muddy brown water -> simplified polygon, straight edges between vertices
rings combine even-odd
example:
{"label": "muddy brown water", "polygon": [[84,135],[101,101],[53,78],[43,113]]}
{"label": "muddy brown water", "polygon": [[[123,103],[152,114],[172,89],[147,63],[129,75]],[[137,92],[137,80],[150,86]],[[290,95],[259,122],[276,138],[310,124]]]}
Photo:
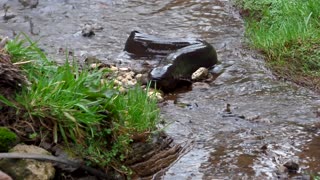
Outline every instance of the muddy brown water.
{"label": "muddy brown water", "polygon": [[[168,100],[161,104],[162,118],[166,120],[165,130],[176,142],[186,146],[186,150],[177,161],[167,168],[161,176],[162,179],[267,179],[287,178],[285,173],[279,173],[279,167],[288,161],[295,161],[301,166],[297,174],[287,176],[298,178],[302,175],[320,173],[320,159],[319,155],[320,143],[319,112],[320,102],[319,95],[308,90],[290,83],[277,80],[265,66],[263,59],[258,53],[247,50],[244,45],[244,22],[232,6],[231,2],[227,0],[115,0],[40,0],[36,8],[24,7],[16,0],[0,0],[0,34],[12,37],[21,31],[25,32],[34,40],[40,39],[39,45],[52,57],[63,62],[64,56],[60,49],[68,48],[80,61],[89,56],[94,56],[108,63],[112,62],[122,66],[131,65],[132,61],[122,54],[122,50],[130,31],[135,30],[166,37],[194,37],[204,39],[213,45],[216,49],[223,68],[223,73],[214,81],[210,83],[195,83],[191,91],[173,95],[174,99]],[[88,38],[81,36],[81,31],[85,24],[93,24],[104,29],[95,32],[95,36]],[[3,19],[4,7],[9,7],[6,15],[16,15],[12,19]],[[231,112],[225,112],[227,103]]]}

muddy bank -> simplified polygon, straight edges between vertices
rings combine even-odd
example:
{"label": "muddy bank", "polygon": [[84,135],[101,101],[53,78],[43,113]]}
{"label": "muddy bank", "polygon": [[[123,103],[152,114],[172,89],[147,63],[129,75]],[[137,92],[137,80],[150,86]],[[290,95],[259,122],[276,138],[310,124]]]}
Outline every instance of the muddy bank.
{"label": "muddy bank", "polygon": [[[201,38],[212,44],[217,50],[218,58],[221,62],[223,67],[223,73],[214,81],[210,83],[195,83],[191,91],[174,95],[161,105],[163,118],[167,121],[166,132],[175,139],[176,143],[189,143],[189,151],[185,153],[162,174],[162,179],[211,179],[215,178],[236,179],[268,178],[273,179],[279,176],[292,176],[284,172],[280,172],[278,167],[290,160],[296,161],[300,166],[298,174],[315,173],[320,171],[316,165],[319,161],[312,150],[304,150],[314,146],[319,130],[316,125],[319,121],[318,110],[320,100],[318,95],[304,88],[295,85],[289,82],[279,81],[265,67],[262,57],[255,52],[247,50],[243,43],[244,24],[238,13],[233,8],[231,2],[226,0],[205,0],[200,2],[195,0],[181,1],[177,0],[127,1],[88,1],[62,0],[48,1],[44,0],[39,2],[36,8],[25,8],[17,1],[6,1],[10,6],[10,11],[17,16],[11,19],[0,21],[0,34],[13,36],[14,32],[24,31],[35,39],[41,39],[40,45],[46,52],[62,61],[65,56],[59,49],[67,48],[82,62],[86,57],[93,55],[106,62],[114,62],[120,66],[142,63],[145,60],[131,60],[122,53],[125,41],[131,31],[136,30],[156,35],[168,37],[184,37]],[[81,36],[81,32],[85,24],[95,24],[104,28],[98,31],[90,38]],[[226,105],[230,104],[229,111],[226,111]]]}

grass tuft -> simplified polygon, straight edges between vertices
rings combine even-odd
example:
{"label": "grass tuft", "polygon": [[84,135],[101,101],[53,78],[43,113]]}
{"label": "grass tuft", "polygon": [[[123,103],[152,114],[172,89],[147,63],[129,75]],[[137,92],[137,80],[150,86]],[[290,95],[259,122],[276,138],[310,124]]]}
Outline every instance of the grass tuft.
{"label": "grass tuft", "polygon": [[[138,86],[130,90],[126,93],[120,93],[111,81],[107,83],[101,81],[111,71],[104,69],[89,70],[84,68],[80,68],[79,64],[71,61],[67,58],[64,64],[58,66],[55,62],[48,60],[44,53],[27,36],[22,40],[18,37],[7,44],[5,48],[11,56],[14,63],[19,66],[31,83],[23,88],[22,91],[16,94],[14,103],[1,96],[0,101],[16,110],[15,119],[21,121],[19,125],[26,124],[32,127],[32,132],[19,133],[25,138],[32,137],[33,141],[36,135],[42,141],[49,141],[55,143],[67,144],[77,152],[84,158],[88,159],[90,163],[96,164],[102,167],[107,165],[111,162],[115,162],[123,160],[129,150],[132,135],[136,133],[156,131],[156,125],[159,114],[157,103],[153,98],[148,98],[147,93]],[[13,128],[20,132],[25,129]],[[50,136],[46,136],[49,132]]]}
{"label": "grass tuft", "polygon": [[320,48],[319,44],[320,38],[320,25],[319,21],[320,15],[320,1],[314,0],[296,0],[292,1],[280,0],[263,0],[259,1],[251,0],[236,0],[236,4],[241,8],[241,12],[245,19],[246,27],[246,34],[250,41],[249,43],[255,48],[265,53],[269,65],[280,75],[292,80],[301,81],[301,77],[308,76],[318,78],[320,74]]}

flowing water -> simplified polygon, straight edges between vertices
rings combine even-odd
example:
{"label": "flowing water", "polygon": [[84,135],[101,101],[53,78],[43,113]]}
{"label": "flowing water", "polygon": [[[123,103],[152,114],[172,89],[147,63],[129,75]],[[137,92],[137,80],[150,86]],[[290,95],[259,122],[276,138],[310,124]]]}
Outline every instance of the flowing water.
{"label": "flowing water", "polygon": [[[276,80],[265,66],[262,58],[258,53],[247,50],[244,44],[244,23],[228,0],[77,0],[40,0],[36,8],[25,7],[16,0],[1,0],[0,13],[4,14],[4,9],[8,8],[7,15],[15,15],[15,17],[0,20],[0,34],[12,37],[21,31],[25,32],[35,40],[40,39],[40,47],[53,57],[63,60],[65,48],[81,60],[88,56],[94,56],[108,63],[112,62],[124,66],[132,64],[132,60],[125,57],[122,52],[126,39],[131,31],[135,30],[165,37],[192,37],[204,39],[210,43],[216,48],[223,72],[217,79],[209,83],[195,83],[191,91],[172,95],[168,100],[161,104],[162,116],[167,122],[165,129],[168,134],[187,148],[177,161],[156,177],[167,179],[267,179],[287,178],[285,173],[281,172],[281,166],[288,161],[293,161],[301,165],[296,175],[289,174],[289,178],[308,178],[307,174],[320,172],[320,137],[319,113],[320,100],[318,95],[306,89],[287,82]],[[95,32],[95,36],[89,38],[81,36],[81,31],[85,24],[95,25],[104,29]]]}

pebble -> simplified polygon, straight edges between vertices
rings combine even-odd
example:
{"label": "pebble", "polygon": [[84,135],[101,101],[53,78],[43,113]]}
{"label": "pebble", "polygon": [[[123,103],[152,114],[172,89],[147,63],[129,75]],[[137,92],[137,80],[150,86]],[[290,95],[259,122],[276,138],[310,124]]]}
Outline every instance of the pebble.
{"label": "pebble", "polygon": [[164,94],[160,91],[152,89],[149,89],[147,93],[148,95],[148,97],[152,98],[156,98],[158,102],[162,102],[164,100],[163,95]]}
{"label": "pebble", "polygon": [[205,79],[208,75],[208,69],[203,67],[200,67],[198,70],[193,73],[191,77],[193,81],[194,80],[200,80]]}
{"label": "pebble", "polygon": [[121,71],[130,71],[130,69],[125,67],[122,67],[118,69]]}
{"label": "pebble", "polygon": [[290,161],[287,162],[282,166],[286,167],[289,173],[295,173],[293,174],[297,173],[298,169],[299,171],[299,166],[296,162]]}
{"label": "pebble", "polygon": [[8,175],[2,171],[0,169],[0,180],[12,180],[12,178]]}
{"label": "pebble", "polygon": [[116,67],[114,66],[111,66],[110,69],[112,72],[116,72],[120,70]]}

